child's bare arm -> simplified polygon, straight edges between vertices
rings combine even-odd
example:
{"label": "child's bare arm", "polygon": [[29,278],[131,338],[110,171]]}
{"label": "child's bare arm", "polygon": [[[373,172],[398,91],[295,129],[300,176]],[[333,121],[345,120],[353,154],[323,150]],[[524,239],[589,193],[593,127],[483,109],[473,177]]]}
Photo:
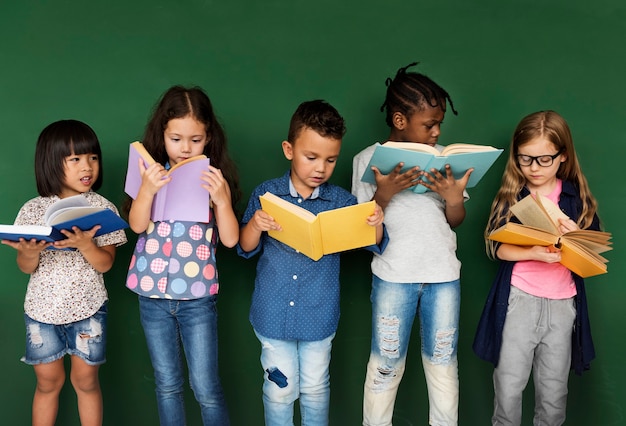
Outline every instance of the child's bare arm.
{"label": "child's bare arm", "polygon": [[254,250],[259,244],[262,232],[272,230],[280,230],[282,229],[279,224],[275,222],[271,216],[262,210],[257,210],[249,222],[241,228],[240,235],[239,244],[242,249],[247,252]]}
{"label": "child's bare arm", "polygon": [[464,203],[464,192],[473,169],[469,169],[461,179],[455,179],[452,173],[450,166],[446,164],[446,172],[445,177],[440,171],[433,169],[428,173],[423,174],[427,180],[420,183],[432,191],[438,193],[445,201],[445,212],[446,220],[452,228],[459,226],[465,218],[466,214]]}
{"label": "child's bare arm", "polygon": [[545,247],[543,246],[519,246],[508,244],[501,244],[498,248],[496,254],[498,259],[509,261],[517,261],[534,260],[549,263],[558,263],[561,259],[561,251],[552,246]]}

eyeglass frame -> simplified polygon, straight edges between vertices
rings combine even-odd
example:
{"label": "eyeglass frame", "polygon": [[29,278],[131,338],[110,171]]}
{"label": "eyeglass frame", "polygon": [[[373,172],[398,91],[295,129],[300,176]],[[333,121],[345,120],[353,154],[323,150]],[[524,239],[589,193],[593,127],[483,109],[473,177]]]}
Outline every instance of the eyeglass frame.
{"label": "eyeglass frame", "polygon": [[[520,167],[528,167],[532,166],[533,162],[537,163],[539,167],[551,167],[554,163],[555,159],[562,154],[563,150],[564,149],[560,149],[556,154],[552,155],[547,154],[538,156],[533,156],[522,154],[516,154],[516,158],[518,163]],[[550,164],[544,165],[540,163],[539,158],[549,157],[551,159]],[[526,157],[530,159],[529,164],[522,164],[520,161],[520,157]]]}

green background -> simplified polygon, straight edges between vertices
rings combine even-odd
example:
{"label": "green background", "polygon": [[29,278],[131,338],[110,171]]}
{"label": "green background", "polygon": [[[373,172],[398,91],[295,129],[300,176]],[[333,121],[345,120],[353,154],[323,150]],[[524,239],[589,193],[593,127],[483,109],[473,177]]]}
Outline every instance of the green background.
{"label": "green background", "polygon": [[[89,123],[99,136],[103,149],[106,182],[100,192],[118,205],[122,202],[128,142],[139,139],[156,99],[172,84],[201,85],[209,94],[229,137],[230,149],[238,165],[245,199],[259,182],[282,174],[288,165],[280,150],[291,114],[301,101],[322,98],[335,105],[347,120],[348,131],[332,182],[350,188],[351,156],[389,133],[379,108],[384,99],[385,79],[410,62],[422,61],[417,70],[429,75],[450,93],[460,115],[447,115],[440,143],[465,142],[507,147],[514,127],[525,114],[543,109],[555,109],[569,121],[583,169],[599,204],[604,227],[613,233],[616,249],[608,254],[610,274],[588,279],[588,293],[597,357],[588,373],[571,377],[567,425],[626,425],[624,295],[623,212],[626,206],[623,168],[625,153],[626,6],[622,0],[437,1],[403,0],[321,1],[286,0],[246,1],[180,0],[42,1],[24,0],[0,5],[0,143],[4,152],[0,164],[0,223],[11,223],[23,202],[37,195],[32,167],[36,137],[47,123],[72,117]],[[118,250],[117,262],[106,278],[110,299],[108,358],[100,373],[107,425],[150,425],[158,423],[152,373],[139,320],[136,296],[124,287],[125,272],[135,239],[129,230],[130,243]],[[496,265],[485,257],[482,233],[504,164],[504,155],[478,186],[470,191],[467,219],[457,231],[462,269],[462,305],[459,350],[461,391],[460,424],[488,425],[492,408],[491,366],[472,354],[471,341]],[[222,247],[218,253],[221,282],[219,309],[220,370],[233,425],[262,425],[261,374],[258,343],[247,320],[255,264]],[[342,314],[331,361],[331,425],[360,425],[362,389],[370,339],[369,255],[363,251],[344,254],[342,266]],[[3,371],[0,389],[0,408],[4,424],[28,425],[35,380],[32,369],[19,361],[24,349],[23,300],[27,279],[15,266],[15,252],[0,246],[0,365]],[[396,406],[394,425],[427,425],[427,398],[420,361],[417,326]],[[63,391],[57,425],[78,425],[75,396],[68,379]],[[189,424],[200,424],[198,408],[188,392]],[[524,405],[524,424],[532,417],[532,389],[529,385]]]}

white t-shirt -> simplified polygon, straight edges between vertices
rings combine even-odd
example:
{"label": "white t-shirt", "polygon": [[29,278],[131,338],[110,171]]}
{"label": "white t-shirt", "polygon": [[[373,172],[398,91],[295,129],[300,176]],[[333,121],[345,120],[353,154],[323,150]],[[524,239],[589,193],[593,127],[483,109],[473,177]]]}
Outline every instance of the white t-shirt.
{"label": "white t-shirt", "polygon": [[[384,221],[389,237],[389,243],[382,254],[374,254],[371,266],[372,273],[385,281],[401,283],[433,283],[453,281],[460,278],[461,263],[456,256],[456,235],[447,222],[445,215],[445,201],[437,194],[431,191],[420,195],[406,189],[394,195],[384,211],[385,216]],[[360,202],[371,201],[376,189],[376,185],[360,181],[378,143],[375,143],[362,151],[353,158],[352,192]],[[465,200],[470,199],[465,192]],[[438,149],[444,148],[437,145]]]}

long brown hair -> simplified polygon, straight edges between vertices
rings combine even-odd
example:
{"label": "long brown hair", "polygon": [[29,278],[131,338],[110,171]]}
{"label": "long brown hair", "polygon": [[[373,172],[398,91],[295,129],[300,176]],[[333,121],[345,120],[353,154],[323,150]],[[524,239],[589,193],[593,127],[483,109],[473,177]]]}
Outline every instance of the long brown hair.
{"label": "long brown hair", "polygon": [[500,226],[502,222],[510,220],[512,216],[509,207],[515,203],[520,192],[527,183],[517,160],[518,148],[531,141],[540,137],[552,142],[557,150],[566,156],[566,160],[560,164],[557,174],[558,179],[572,182],[578,190],[582,203],[582,211],[580,217],[574,219],[582,230],[591,225],[597,210],[597,203],[590,190],[586,179],[583,174],[574,148],[573,139],[568,125],[564,118],[554,111],[548,110],[532,113],[523,118],[517,126],[513,135],[508,155],[508,160],[503,174],[501,186],[495,197],[491,207],[490,217],[485,232],[485,238],[488,256],[495,258],[495,244],[486,238],[490,232]]}

